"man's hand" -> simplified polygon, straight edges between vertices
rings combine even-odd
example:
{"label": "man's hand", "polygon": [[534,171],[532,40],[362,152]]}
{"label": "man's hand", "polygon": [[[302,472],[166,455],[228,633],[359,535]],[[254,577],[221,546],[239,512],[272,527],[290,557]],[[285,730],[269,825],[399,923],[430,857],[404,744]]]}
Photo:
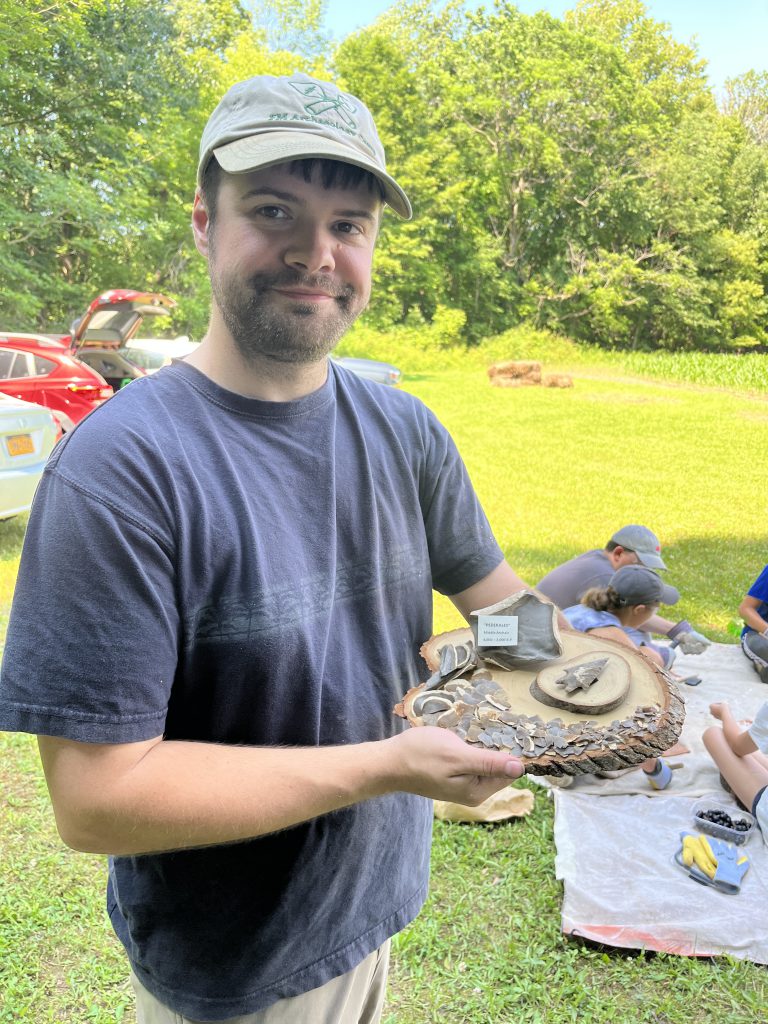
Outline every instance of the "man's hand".
{"label": "man's hand", "polygon": [[678,647],[684,654],[695,655],[703,653],[712,642],[702,634],[695,630],[687,620],[681,620],[668,631],[667,635],[673,642],[673,646]]}
{"label": "man's hand", "polygon": [[472,806],[477,806],[524,773],[523,762],[505,753],[471,746],[447,730],[432,725],[410,729],[385,742],[397,747],[398,771],[395,788],[431,798]]}

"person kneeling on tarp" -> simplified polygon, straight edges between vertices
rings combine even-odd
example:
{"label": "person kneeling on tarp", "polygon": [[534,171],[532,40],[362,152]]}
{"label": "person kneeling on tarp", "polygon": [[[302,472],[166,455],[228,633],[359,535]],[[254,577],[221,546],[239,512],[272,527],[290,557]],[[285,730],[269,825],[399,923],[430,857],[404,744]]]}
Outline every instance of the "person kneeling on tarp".
{"label": "person kneeling on tarp", "polygon": [[[668,649],[652,644],[650,634],[641,629],[655,615],[661,604],[674,605],[679,599],[679,591],[663,582],[656,572],[642,565],[625,565],[615,572],[605,587],[592,587],[581,596],[581,603],[563,609],[563,614],[575,629],[613,640],[635,650],[654,664],[666,669],[671,663],[675,653]],[[663,790],[671,781],[672,769],[662,758],[650,758],[641,765],[652,787]]]}

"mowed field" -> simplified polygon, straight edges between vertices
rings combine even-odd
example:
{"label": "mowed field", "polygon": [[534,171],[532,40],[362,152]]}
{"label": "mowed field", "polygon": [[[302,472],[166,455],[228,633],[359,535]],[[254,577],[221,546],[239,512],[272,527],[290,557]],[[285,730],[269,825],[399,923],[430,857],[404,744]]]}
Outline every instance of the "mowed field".
{"label": "mowed field", "polygon": [[[479,368],[407,375],[403,386],[433,408],[455,437],[498,538],[512,565],[531,584],[557,563],[587,548],[602,546],[617,527],[634,521],[649,525],[661,536],[669,580],[684,594],[674,616],[684,616],[717,641],[734,642],[737,603],[768,559],[764,454],[768,449],[768,396],[697,384],[646,380],[578,364],[573,389],[492,388]],[[551,804],[535,786],[535,810],[530,817],[495,826],[436,823],[431,897],[420,918],[396,939],[385,1024],[486,1024],[591,1022],[625,1024],[741,1024],[766,1020],[766,968],[736,960],[697,960],[588,947],[563,938],[559,931],[560,885],[555,879]],[[64,850],[56,834],[31,738],[2,736],[0,750],[0,1021],[59,1022],[133,1022],[126,964],[103,914],[105,862]],[[21,520],[0,523],[0,632],[4,633],[24,526]],[[460,623],[449,601],[436,599],[435,629],[444,630]],[[627,843],[653,840],[639,833]]]}

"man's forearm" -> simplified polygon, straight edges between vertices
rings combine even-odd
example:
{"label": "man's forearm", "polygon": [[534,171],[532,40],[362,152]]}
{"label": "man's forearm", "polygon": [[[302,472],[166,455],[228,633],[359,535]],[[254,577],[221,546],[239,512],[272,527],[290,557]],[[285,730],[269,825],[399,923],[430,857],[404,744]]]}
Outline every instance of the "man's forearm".
{"label": "man's forearm", "polygon": [[[468,622],[472,611],[495,604],[524,589],[532,590],[543,602],[553,604],[550,599],[524,582],[504,560],[500,565],[481,581],[461,593],[451,596],[451,600]],[[571,629],[570,625],[560,609],[556,609],[560,628]]]}
{"label": "man's forearm", "polygon": [[664,618],[658,615],[654,615],[641,627],[646,631],[659,636],[666,636],[668,631],[676,624],[672,621]]}
{"label": "man's forearm", "polygon": [[761,634],[768,629],[768,623],[758,612],[756,608],[747,607],[740,609],[741,614],[744,621],[750,628]]}
{"label": "man's forearm", "polygon": [[388,765],[382,744],[362,744],[348,747],[262,748],[161,740],[112,748],[48,740],[40,746],[60,831],[66,843],[80,850],[124,855],[233,842],[273,832],[386,791]]}
{"label": "man's forearm", "polygon": [[94,745],[40,737],[40,749],[61,836],[70,847],[87,852],[131,855],[236,842],[275,832],[358,802],[390,792],[403,791],[466,803],[478,803],[522,773],[522,765],[505,753],[474,750],[444,729],[415,729],[383,741],[332,747],[253,747],[160,740],[112,746]]}

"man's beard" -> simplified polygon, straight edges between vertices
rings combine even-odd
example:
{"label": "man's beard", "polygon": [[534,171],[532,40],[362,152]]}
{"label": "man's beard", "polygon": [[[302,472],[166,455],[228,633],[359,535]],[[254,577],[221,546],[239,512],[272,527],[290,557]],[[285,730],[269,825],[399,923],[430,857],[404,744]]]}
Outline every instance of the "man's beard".
{"label": "man's beard", "polygon": [[[212,291],[223,319],[241,356],[248,362],[265,358],[284,363],[311,363],[326,357],[362,311],[365,304],[352,286],[339,284],[329,277],[321,275],[306,275],[287,269],[282,271],[254,273],[245,284],[233,278],[211,274]],[[279,309],[272,289],[289,289],[295,287],[314,289],[333,296],[333,311],[328,310],[328,303],[292,302],[289,308]]]}

